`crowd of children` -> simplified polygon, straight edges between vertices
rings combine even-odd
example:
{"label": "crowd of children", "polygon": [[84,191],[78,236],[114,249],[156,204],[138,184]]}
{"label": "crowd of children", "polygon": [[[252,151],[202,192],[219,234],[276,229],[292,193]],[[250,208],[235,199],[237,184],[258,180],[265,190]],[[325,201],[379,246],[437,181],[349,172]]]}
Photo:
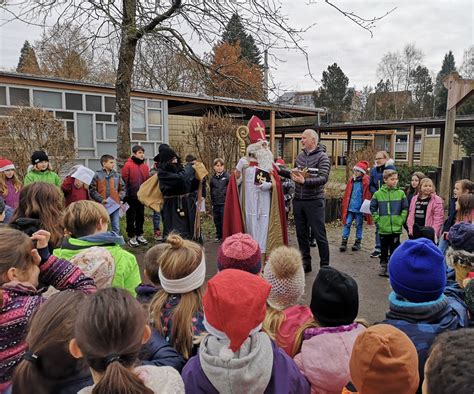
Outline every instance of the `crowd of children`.
{"label": "crowd of children", "polygon": [[[474,259],[473,182],[464,179],[456,183],[452,213],[443,225],[442,205],[431,180],[418,173],[414,174],[408,195],[398,187],[398,175],[395,169],[385,167],[376,192],[370,192],[369,162],[358,162],[346,189],[341,253],[346,250],[352,222],[358,226],[352,251],[360,251],[363,217],[377,223],[381,243],[381,274],[388,276],[392,290],[388,297],[386,319],[372,326],[359,316],[359,291],[356,279],[332,267],[321,267],[311,287],[310,305],[304,305],[305,278],[300,251],[286,246],[275,248],[264,262],[258,243],[247,234],[237,233],[220,242],[215,260],[210,262],[202,245],[171,231],[163,242],[147,249],[142,276],[135,256],[122,248],[126,241],[119,234],[119,216],[127,207],[127,230],[130,246],[148,243],[143,237],[143,207],[135,194],[150,174],[143,158],[143,148],[137,146],[121,175],[114,169],[115,159],[107,154],[101,158],[102,169],[95,173],[83,166],[72,167],[62,184],[52,177],[45,152],[34,152],[29,184],[21,185],[9,160],[0,160],[0,222],[9,206],[13,211],[7,225],[0,226],[0,392],[14,393],[63,393],[347,393],[423,393],[470,392],[474,376],[466,350],[470,348],[474,315]],[[216,159],[210,183],[217,240],[221,241],[223,205],[229,176],[221,159]],[[216,263],[218,274],[210,278],[206,275],[206,265]],[[410,240],[399,243],[405,224]],[[176,154],[162,150],[170,159]],[[117,211],[107,210],[116,203]],[[369,200],[371,216],[366,211]]]}

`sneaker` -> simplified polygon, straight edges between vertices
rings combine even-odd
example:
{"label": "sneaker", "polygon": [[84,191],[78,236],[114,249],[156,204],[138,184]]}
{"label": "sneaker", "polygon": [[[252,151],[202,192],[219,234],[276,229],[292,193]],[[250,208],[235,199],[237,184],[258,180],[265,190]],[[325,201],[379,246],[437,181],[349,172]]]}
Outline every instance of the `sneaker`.
{"label": "sneaker", "polygon": [[380,267],[378,275],[382,277],[389,277],[387,270],[387,264],[381,264]]}
{"label": "sneaker", "polygon": [[141,234],[140,236],[136,237],[136,241],[138,241],[138,243],[143,245],[148,244],[148,242]]}
{"label": "sneaker", "polygon": [[154,233],[154,239],[157,241],[161,241],[163,240],[162,235],[160,230],[156,230]]}
{"label": "sneaker", "polygon": [[219,243],[221,242],[221,238],[216,237],[214,240],[214,242]]}
{"label": "sneaker", "polygon": [[314,240],[313,238],[310,242],[310,247],[316,247],[317,245],[315,238]]}
{"label": "sneaker", "polygon": [[380,257],[381,251],[377,250],[374,250],[370,256],[372,258],[376,258]]}
{"label": "sneaker", "polygon": [[133,237],[128,240],[128,245],[132,247],[138,247],[139,245],[139,244],[136,237]]}

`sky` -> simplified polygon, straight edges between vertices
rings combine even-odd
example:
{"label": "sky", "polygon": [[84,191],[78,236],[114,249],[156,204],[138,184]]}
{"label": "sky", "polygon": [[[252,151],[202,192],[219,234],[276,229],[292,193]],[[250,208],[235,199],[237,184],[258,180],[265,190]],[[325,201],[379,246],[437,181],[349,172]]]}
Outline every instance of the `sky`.
{"label": "sky", "polygon": [[[383,55],[389,51],[401,51],[406,44],[415,44],[424,54],[423,63],[434,75],[440,70],[443,58],[448,51],[452,50],[458,67],[462,64],[463,51],[474,44],[474,0],[400,0],[396,1],[374,0],[332,0],[338,7],[365,17],[379,16],[396,7],[393,12],[378,22],[373,30],[373,37],[368,33],[321,0],[281,0],[283,13],[288,16],[288,22],[291,26],[303,28],[315,23],[311,29],[302,35],[303,39],[302,43],[309,55],[309,64],[314,80],[309,76],[305,58],[302,54],[295,51],[273,51],[273,54],[284,62],[271,63],[271,77],[281,91],[296,90],[313,90],[319,87],[322,72],[331,64],[337,63],[349,78],[349,85],[360,89],[367,85],[374,86],[379,79],[376,72],[378,64]],[[42,29],[17,22],[3,25],[1,21],[7,17],[0,10],[0,69],[11,69],[16,67],[24,40],[35,41],[40,37]]]}

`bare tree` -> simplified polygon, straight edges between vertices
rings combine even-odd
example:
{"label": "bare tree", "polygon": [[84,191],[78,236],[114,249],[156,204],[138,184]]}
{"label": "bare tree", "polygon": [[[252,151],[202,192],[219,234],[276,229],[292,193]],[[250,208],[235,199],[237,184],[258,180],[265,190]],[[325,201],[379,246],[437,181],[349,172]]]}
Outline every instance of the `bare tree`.
{"label": "bare tree", "polygon": [[[308,29],[296,29],[289,25],[287,17],[282,13],[281,4],[275,0],[221,1],[176,0],[160,1],[138,0],[125,0],[119,1],[101,0],[87,1],[79,0],[61,1],[57,0],[33,2],[25,0],[20,0],[12,10],[5,4],[0,3],[0,7],[12,15],[12,19],[18,19],[43,26],[48,16],[55,14],[63,23],[72,20],[80,23],[81,28],[89,30],[90,36],[99,39],[116,34],[120,35],[120,42],[116,78],[116,111],[118,131],[118,160],[122,162],[130,155],[130,98],[137,47],[140,40],[152,33],[162,42],[175,49],[204,69],[209,69],[210,65],[201,59],[192,48],[193,42],[200,41],[212,47],[233,14],[238,12],[249,33],[253,36],[257,45],[266,49],[278,48],[295,49],[301,52],[305,58],[309,70],[309,63],[307,53],[302,45],[301,33]],[[375,23],[392,11],[381,16],[367,19],[334,6],[329,0],[325,0],[325,3],[336,8],[345,16],[371,33]]]}

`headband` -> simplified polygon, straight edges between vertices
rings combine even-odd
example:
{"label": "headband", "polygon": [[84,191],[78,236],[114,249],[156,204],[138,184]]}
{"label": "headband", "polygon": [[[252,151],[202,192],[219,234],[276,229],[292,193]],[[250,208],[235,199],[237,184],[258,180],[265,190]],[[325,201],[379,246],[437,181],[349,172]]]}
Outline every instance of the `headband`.
{"label": "headband", "polygon": [[202,286],[205,280],[206,268],[205,256],[203,251],[202,255],[202,259],[200,263],[196,269],[192,273],[185,277],[178,279],[168,279],[164,276],[160,267],[159,271],[159,275],[160,283],[162,287],[167,293],[174,294],[181,294],[190,292]]}

